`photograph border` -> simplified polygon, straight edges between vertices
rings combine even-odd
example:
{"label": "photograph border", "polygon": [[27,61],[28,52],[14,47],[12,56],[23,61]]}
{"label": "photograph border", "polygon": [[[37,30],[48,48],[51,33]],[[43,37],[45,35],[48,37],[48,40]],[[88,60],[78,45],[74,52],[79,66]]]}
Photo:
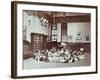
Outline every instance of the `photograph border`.
{"label": "photograph border", "polygon": [[[98,55],[97,51],[98,49],[97,44],[98,46],[98,40],[97,42],[98,38],[98,34],[97,29],[98,31],[97,27],[98,29],[97,23],[98,25],[98,16],[97,12],[98,14],[98,10],[97,6],[82,5],[78,5],[68,4],[63,4],[53,3],[49,3],[35,2],[20,1],[12,1],[11,4],[11,77],[14,78],[30,78],[35,77],[33,78],[38,77],[46,77],[55,76],[59,76],[74,75],[89,74],[93,74],[98,72],[98,66],[97,68],[98,64],[97,65],[98,62],[98,58],[97,60]],[[87,8],[92,8],[96,9],[96,26],[95,24],[96,28],[96,40],[95,38],[96,42],[96,53],[95,51],[96,59],[95,57],[96,61],[96,66],[95,64],[96,71],[92,72],[83,72],[79,73],[81,72],[77,73],[70,73],[56,74],[42,75],[35,75],[29,76],[31,75],[25,76],[17,76],[17,56],[18,58],[17,53],[17,4],[26,4],[31,5],[29,4],[40,5],[44,5],[57,6],[68,7],[72,7]]]}

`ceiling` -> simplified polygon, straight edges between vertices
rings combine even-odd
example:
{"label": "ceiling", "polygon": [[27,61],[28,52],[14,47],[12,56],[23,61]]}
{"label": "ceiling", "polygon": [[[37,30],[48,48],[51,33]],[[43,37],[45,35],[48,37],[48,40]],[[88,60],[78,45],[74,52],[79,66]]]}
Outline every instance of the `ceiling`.
{"label": "ceiling", "polygon": [[90,15],[87,13],[81,13],[69,12],[51,12],[45,11],[42,13],[44,13],[52,17],[59,17],[72,16],[79,16]]}
{"label": "ceiling", "polygon": [[40,19],[43,17],[49,21],[51,23],[53,23],[55,20],[56,23],[60,23],[73,22],[87,22],[91,20],[91,16],[90,18],[91,15],[88,13],[83,13],[69,12],[60,12],[46,11],[39,11],[27,10],[23,10],[29,14],[27,15],[32,15],[39,16]]}
{"label": "ceiling", "polygon": [[59,17],[72,16],[80,16],[89,15],[89,13],[82,13],[70,12],[59,12],[47,11],[37,11],[25,10],[26,12],[30,14],[34,14],[35,12],[39,12],[39,13],[47,15],[51,17]]}

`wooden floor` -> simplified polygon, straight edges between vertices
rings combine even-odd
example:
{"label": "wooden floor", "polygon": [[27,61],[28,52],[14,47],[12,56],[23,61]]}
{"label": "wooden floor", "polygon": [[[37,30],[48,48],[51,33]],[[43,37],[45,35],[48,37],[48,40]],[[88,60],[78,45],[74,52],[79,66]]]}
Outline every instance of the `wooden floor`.
{"label": "wooden floor", "polygon": [[23,62],[23,69],[33,69],[46,68],[53,68],[66,67],[76,67],[80,66],[78,67],[85,66],[90,66],[90,60],[91,62],[90,55],[91,57],[90,53],[85,53],[85,58],[79,61],[71,63],[54,63],[46,62],[48,63],[44,62],[41,62],[37,61],[32,58],[24,59]]}

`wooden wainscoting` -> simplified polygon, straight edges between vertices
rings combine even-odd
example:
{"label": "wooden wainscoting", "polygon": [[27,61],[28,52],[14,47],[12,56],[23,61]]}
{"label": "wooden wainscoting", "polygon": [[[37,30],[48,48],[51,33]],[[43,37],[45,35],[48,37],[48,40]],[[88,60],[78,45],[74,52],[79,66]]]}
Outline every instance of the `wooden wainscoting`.
{"label": "wooden wainscoting", "polygon": [[84,51],[88,53],[92,52],[91,51],[91,44],[89,43],[68,43],[70,47],[70,49],[75,50],[79,50],[80,48],[84,48]]}

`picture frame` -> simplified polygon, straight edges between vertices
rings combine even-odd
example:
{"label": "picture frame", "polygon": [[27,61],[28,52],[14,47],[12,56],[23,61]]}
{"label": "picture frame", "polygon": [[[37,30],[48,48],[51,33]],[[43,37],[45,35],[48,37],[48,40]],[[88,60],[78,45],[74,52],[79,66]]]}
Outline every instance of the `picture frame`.
{"label": "picture frame", "polygon": [[[97,31],[97,6],[83,5],[66,4],[50,3],[34,2],[16,1],[12,1],[11,4],[11,77],[14,78],[28,78],[41,77],[60,76],[72,75],[89,74],[93,74],[98,72],[97,65],[97,43],[98,45],[97,36],[98,36]],[[29,40],[30,44],[31,45],[28,45],[28,47],[37,44],[33,43],[30,41],[37,41],[38,46],[39,45],[41,44],[41,46],[39,47],[35,46],[34,48],[38,48],[43,47],[44,43],[44,42],[42,43],[42,39],[45,40],[44,35],[46,38],[47,34],[47,32],[40,35],[39,30],[38,32],[39,27],[37,25],[37,32],[33,33],[31,30],[34,30],[33,27],[29,30],[32,32],[29,34],[28,34],[27,29],[31,24],[34,25],[34,24],[39,25],[39,23],[32,23],[36,20],[39,22],[37,18],[36,17],[32,18],[32,15],[38,16],[38,13],[41,12],[39,16],[43,13],[46,15],[53,15],[52,18],[54,18],[55,18],[54,25],[57,22],[55,17],[58,15],[56,15],[53,17],[55,13],[57,14],[58,12],[61,14],[60,17],[63,17],[59,19],[63,20],[64,17],[69,16],[70,16],[67,21],[67,23],[72,21],[74,22],[78,21],[81,22],[85,22],[89,21],[90,27],[89,29],[90,35],[86,34],[84,35],[88,35],[89,38],[87,42],[84,41],[83,37],[81,41],[82,42],[76,42],[76,44],[74,46],[77,44],[82,46],[83,45],[87,48],[90,47],[90,62],[86,67],[85,63],[83,66],[78,66],[72,67],[74,66],[68,67],[65,66],[61,67],[49,67],[45,68],[44,66],[42,69],[41,65],[39,66],[34,64],[33,66],[29,64],[28,63],[27,58],[26,60],[26,55],[24,56],[24,38],[26,41],[26,38]],[[48,45],[46,46],[51,46],[51,43],[59,46],[59,42],[63,41],[67,41],[67,43],[71,45],[75,44],[74,43],[73,37],[75,37],[74,35],[70,34],[67,36],[70,36],[71,35],[71,41],[68,42],[67,40],[70,40],[70,39],[66,39],[66,32],[65,30],[63,34],[63,31],[60,35],[64,37],[64,40],[60,39],[58,40],[58,39],[59,36],[56,35],[56,41],[59,40],[58,41],[58,44],[51,40],[52,37],[55,37],[55,35],[51,37],[49,36],[50,39]],[[42,26],[44,25],[45,30],[49,22],[49,20],[43,20],[41,18],[38,19],[41,19],[40,22],[42,22]],[[73,15],[85,15],[83,14],[88,15],[89,18],[87,19],[80,17],[75,18],[75,16]],[[37,66],[34,68],[30,69],[26,69],[25,66],[27,64],[32,67]],[[48,63],[50,64],[48,65],[53,64],[52,66],[56,65],[61,66],[62,63]],[[28,14],[28,16],[31,16],[30,18],[26,19],[27,15],[24,14],[24,12]],[[80,46],[80,51],[81,51],[86,48],[82,48]],[[91,45],[86,47],[87,43]],[[33,40],[34,38],[37,37],[36,40]],[[61,44],[63,45],[66,45],[62,42]],[[29,44],[27,41],[25,44],[28,44]],[[31,57],[28,54],[27,57]],[[72,25],[74,24],[68,24],[67,27],[68,25]],[[74,16],[72,20],[72,18],[71,16]],[[32,57],[33,57],[33,53],[31,56]],[[41,29],[42,29],[41,27],[40,31],[41,33]],[[60,44],[60,46],[61,48],[62,46]],[[26,24],[27,22],[27,25],[23,25]],[[75,26],[76,23],[73,25]],[[74,34],[77,35],[77,34],[78,33]],[[26,37],[29,36],[31,37],[27,37],[29,38]],[[54,14],[52,13],[55,12]],[[52,21],[51,23],[53,24]],[[59,25],[58,23],[58,25],[57,28]],[[49,30],[50,31],[51,27]],[[51,33],[52,35],[52,30]],[[64,34],[65,36],[62,35]],[[85,34],[80,34],[83,35]],[[76,49],[75,46],[74,48]],[[68,61],[66,64],[67,65]],[[46,18],[45,16],[44,18]],[[25,27],[25,31],[24,29]],[[46,29],[45,31],[47,31]],[[78,39],[80,39],[79,37]],[[46,14],[47,13],[49,14]],[[32,21],[33,19],[33,22]],[[57,33],[58,35],[58,32]],[[27,35],[24,35],[25,34]],[[72,47],[73,49],[73,46]],[[25,49],[26,51],[26,48]]]}

